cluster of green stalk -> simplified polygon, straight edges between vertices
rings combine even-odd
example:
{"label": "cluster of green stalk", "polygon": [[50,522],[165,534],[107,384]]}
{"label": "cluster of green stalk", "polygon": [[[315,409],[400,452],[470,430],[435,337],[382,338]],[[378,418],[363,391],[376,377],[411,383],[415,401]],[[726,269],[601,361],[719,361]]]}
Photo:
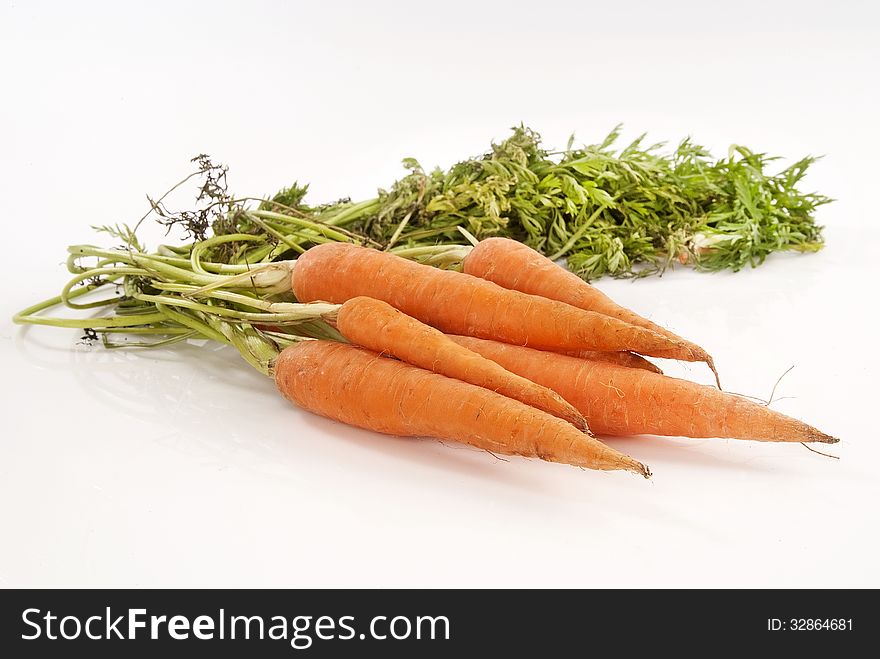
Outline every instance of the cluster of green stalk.
{"label": "cluster of green stalk", "polygon": [[[21,311],[13,319],[20,323],[84,329],[86,339],[101,339],[105,347],[160,347],[191,339],[205,339],[233,345],[251,365],[263,373],[270,374],[272,363],[281,349],[302,338],[320,338],[345,341],[332,325],[335,305],[319,303],[301,304],[294,302],[290,291],[291,268],[288,262],[276,262],[254,267],[205,261],[201,257],[203,250],[224,242],[222,236],[175,248],[165,246],[155,253],[147,253],[135,244],[111,250],[88,245],[69,246],[68,269],[73,276],[58,295]],[[77,311],[105,309],[111,312],[89,318],[46,317],[40,313],[61,305]],[[112,292],[96,300],[80,302],[81,298],[99,289]],[[81,265],[87,259],[96,259],[89,265]]]}
{"label": "cluster of green stalk", "polygon": [[588,280],[605,275],[628,277],[662,273],[672,263],[686,264],[706,272],[760,265],[770,253],[781,251],[813,252],[822,247],[821,227],[815,222],[816,209],[832,200],[819,194],[802,192],[799,188],[815,157],[806,157],[775,173],[769,171],[778,159],[734,144],[725,158],[713,159],[707,149],[686,138],[670,151],[664,144],[645,145],[643,135],[621,149],[616,146],[621,131],[618,126],[600,143],[573,148],[573,137],[563,151],[545,150],[537,133],[522,126],[484,155],[459,162],[446,171],[437,169],[427,174],[414,158],[403,161],[410,173],[374,199],[352,207],[345,201],[313,209],[302,204],[305,188],[295,185],[276,196],[275,201],[322,218],[344,211],[346,224],[386,248],[428,246],[460,242],[459,227],[480,239],[498,235],[518,239],[555,260],[565,258],[570,269]]}

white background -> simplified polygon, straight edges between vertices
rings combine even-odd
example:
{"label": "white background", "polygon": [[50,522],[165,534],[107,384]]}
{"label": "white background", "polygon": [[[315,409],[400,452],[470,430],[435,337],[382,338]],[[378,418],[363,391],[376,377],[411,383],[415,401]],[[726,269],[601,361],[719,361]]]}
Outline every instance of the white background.
{"label": "white background", "polygon": [[[880,586],[878,561],[877,296],[878,13],[872,2],[498,2],[29,3],[3,1],[0,10],[0,213],[3,223],[0,346],[3,432],[0,441],[0,586]],[[24,331],[8,322],[15,310],[60,289],[66,245],[96,240],[88,225],[134,220],[144,212],[146,193],[158,194],[189,171],[187,159],[203,151],[230,165],[232,189],[243,194],[268,194],[296,179],[312,182],[312,201],[367,197],[402,174],[400,158],[413,155],[430,167],[480,152],[520,121],[541,131],[549,145],[561,146],[572,130],[584,141],[597,140],[621,120],[629,132],[675,141],[689,133],[721,156],[732,141],[791,158],[826,153],[806,184],[839,200],[820,210],[829,246],[816,256],[774,258],[759,270],[717,275],[677,271],[658,280],[599,282],[615,298],[710,349],[730,390],[766,397],[783,370],[797,366],[780,384],[778,408],[843,438],[831,461],[795,445],[634,437],[612,442],[654,468],[653,481],[516,459],[505,462],[468,448],[380,436],[334,424],[291,407],[229,350],[192,347],[158,352],[108,352],[78,344],[78,332],[40,328]],[[672,365],[669,372],[709,381],[702,367]]]}

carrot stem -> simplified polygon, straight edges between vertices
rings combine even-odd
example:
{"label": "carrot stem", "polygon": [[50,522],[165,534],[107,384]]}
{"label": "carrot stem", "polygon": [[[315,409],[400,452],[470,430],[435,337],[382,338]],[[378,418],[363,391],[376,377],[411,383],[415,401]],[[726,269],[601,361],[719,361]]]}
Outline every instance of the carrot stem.
{"label": "carrot stem", "polygon": [[201,255],[207,249],[216,245],[230,242],[253,241],[261,241],[263,238],[249,234],[234,233],[217,236],[195,243],[190,252],[190,257],[189,261],[194,271],[205,274],[210,274],[201,262]]}
{"label": "carrot stem", "polygon": [[[71,300],[73,287],[84,281],[105,275],[117,275],[112,278],[115,280],[124,275],[144,276],[148,274],[145,270],[127,267],[104,267],[85,271],[68,282],[61,291],[60,299],[62,304],[73,309],[85,309],[98,307],[116,303],[119,301],[118,297],[112,297],[83,304],[73,303]],[[89,290],[94,290],[110,282],[110,280],[101,280]]]}
{"label": "carrot stem", "polygon": [[339,305],[319,303],[302,304],[292,303],[276,303],[273,312],[246,312],[219,306],[199,303],[189,299],[167,295],[156,295],[141,293],[136,293],[133,297],[139,300],[188,309],[243,322],[271,323],[279,325],[292,324],[306,320],[320,318],[335,311]]}
{"label": "carrot stem", "polygon": [[319,234],[339,242],[361,242],[356,239],[355,235],[332,227],[326,223],[322,223],[275,212],[263,210],[254,210],[248,212],[248,216],[253,219],[276,220],[312,230]]}

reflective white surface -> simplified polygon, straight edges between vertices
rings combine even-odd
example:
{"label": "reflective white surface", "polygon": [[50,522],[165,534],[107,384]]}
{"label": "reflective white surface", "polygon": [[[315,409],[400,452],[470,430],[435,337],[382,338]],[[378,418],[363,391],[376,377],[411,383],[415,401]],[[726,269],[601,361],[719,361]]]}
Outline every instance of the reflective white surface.
{"label": "reflective white surface", "polygon": [[[446,10],[259,5],[249,10],[210,4],[211,12],[154,3],[136,10],[77,3],[76,7],[5,4],[0,10],[0,77],[16,101],[0,104],[0,204],[5,224],[0,331],[2,434],[0,445],[0,586],[879,586],[878,550],[877,319],[876,154],[880,148],[872,116],[876,108],[877,21],[868,5],[832,9],[803,4],[713,15],[699,5],[647,10],[559,4],[470,8],[464,28],[456,18],[465,8],[445,2]],[[477,151],[520,120],[543,131],[550,143],[561,144],[573,128],[586,140],[597,139],[616,121],[674,140],[690,132],[720,153],[731,140],[789,156],[826,152],[807,184],[840,200],[821,211],[829,246],[817,256],[775,258],[758,270],[712,276],[680,270],[656,280],[599,282],[611,296],[710,349],[728,389],[765,398],[782,371],[797,365],[778,387],[776,408],[843,438],[831,461],[796,445],[641,437],[610,442],[653,467],[653,481],[516,459],[503,461],[463,446],[381,436],[332,423],[293,408],[230,350],[189,346],[157,351],[106,351],[79,344],[77,331],[15,328],[8,320],[15,310],[60,288],[67,243],[96,241],[87,226],[136,219],[144,210],[143,194],[160,192],[188,171],[185,160],[203,150],[232,165],[231,186],[240,193],[265,194],[296,179],[313,181],[314,200],[367,196],[400,175],[399,158],[413,154],[429,167]],[[709,383],[709,373],[699,365],[666,364],[668,371]],[[567,18],[543,28],[528,18],[537,11]]]}

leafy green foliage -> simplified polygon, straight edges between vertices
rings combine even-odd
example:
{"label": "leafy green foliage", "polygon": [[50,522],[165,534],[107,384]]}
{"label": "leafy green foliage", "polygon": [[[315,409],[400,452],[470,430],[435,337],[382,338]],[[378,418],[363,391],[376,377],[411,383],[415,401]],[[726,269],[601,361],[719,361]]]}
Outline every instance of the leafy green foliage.
{"label": "leafy green foliage", "polygon": [[309,208],[303,204],[303,200],[307,193],[309,188],[308,184],[301,185],[296,181],[289,187],[285,188],[280,191],[269,200],[263,201],[260,205],[260,210],[276,210],[278,206],[294,209],[305,210]]}
{"label": "leafy green foliage", "polygon": [[126,224],[117,224],[110,226],[111,225],[97,226],[93,225],[91,228],[97,232],[101,233],[105,233],[122,241],[122,247],[128,249],[132,249],[136,251],[143,251],[143,247],[138,238],[135,231]]}
{"label": "leafy green foliage", "polygon": [[413,245],[461,241],[456,226],[462,226],[478,238],[506,236],[518,239],[554,258],[567,257],[570,268],[587,279],[604,275],[639,276],[661,272],[674,260],[705,270],[737,269],[761,264],[771,252],[791,250],[806,252],[822,248],[821,227],[814,222],[815,208],[832,200],[821,195],[801,192],[798,187],[815,158],[807,157],[773,175],[767,169],[777,159],[734,145],[726,158],[714,160],[706,149],[685,138],[674,150],[665,151],[663,144],[644,145],[644,135],[619,150],[620,127],[615,128],[601,143],[574,149],[570,140],[567,150],[554,153],[542,149],[539,134],[522,126],[483,156],[459,162],[448,170],[426,173],[413,158],[404,163],[411,173],[380,194],[378,206],[351,226],[381,243]]}

